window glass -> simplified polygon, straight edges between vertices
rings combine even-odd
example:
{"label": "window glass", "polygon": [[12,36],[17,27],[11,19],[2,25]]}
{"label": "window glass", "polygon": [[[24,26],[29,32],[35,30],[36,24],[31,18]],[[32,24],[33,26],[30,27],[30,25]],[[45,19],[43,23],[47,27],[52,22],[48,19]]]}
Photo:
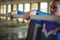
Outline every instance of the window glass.
{"label": "window glass", "polygon": [[17,4],[13,4],[13,10],[17,10]]}
{"label": "window glass", "polygon": [[8,4],[8,12],[11,12],[11,4]]}
{"label": "window glass", "polygon": [[0,14],[1,12],[1,4],[0,6]]}
{"label": "window glass", "polygon": [[4,12],[4,5],[1,5],[1,14],[5,13]]}
{"label": "window glass", "polygon": [[30,11],[30,3],[25,3],[24,8],[25,13],[26,12]]}
{"label": "window glass", "polygon": [[41,2],[40,5],[40,11],[47,12],[47,6],[48,8],[47,2]]}
{"label": "window glass", "polygon": [[18,10],[23,11],[23,4],[18,4]]}
{"label": "window glass", "polygon": [[31,10],[38,10],[38,3],[32,3],[31,6]]}
{"label": "window glass", "polygon": [[6,14],[6,5],[4,5],[4,14]]}

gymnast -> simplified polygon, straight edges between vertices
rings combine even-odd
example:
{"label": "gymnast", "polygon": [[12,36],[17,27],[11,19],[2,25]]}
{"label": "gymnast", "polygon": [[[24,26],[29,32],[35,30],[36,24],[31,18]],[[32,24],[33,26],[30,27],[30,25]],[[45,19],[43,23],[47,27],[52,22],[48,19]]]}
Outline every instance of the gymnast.
{"label": "gymnast", "polygon": [[[46,22],[46,25],[44,26],[47,26],[46,29],[48,28],[47,33],[49,32],[51,33],[48,33],[52,35],[50,35],[45,37],[44,36],[42,40],[56,40],[56,32],[58,31],[57,27],[60,26],[60,22],[55,23],[53,22]],[[60,16],[60,0],[54,0],[50,5],[50,9],[51,15],[53,15]],[[31,19],[30,18],[30,15],[35,15],[37,14],[37,11],[35,10],[31,11],[29,12],[31,13],[26,12],[28,13],[25,13],[23,18],[27,20]],[[44,27],[42,30],[44,31]],[[48,37],[47,38],[47,39],[44,38]],[[35,14],[33,14],[33,13],[34,13]],[[50,31],[51,31],[52,32],[50,32]]]}

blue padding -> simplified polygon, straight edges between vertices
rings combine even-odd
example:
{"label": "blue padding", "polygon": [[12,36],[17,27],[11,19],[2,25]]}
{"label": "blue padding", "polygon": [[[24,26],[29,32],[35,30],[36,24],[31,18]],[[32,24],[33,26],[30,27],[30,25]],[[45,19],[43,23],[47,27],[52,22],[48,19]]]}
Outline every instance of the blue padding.
{"label": "blue padding", "polygon": [[22,14],[23,16],[24,12],[22,11],[17,10],[18,15],[19,14]]}
{"label": "blue padding", "polygon": [[47,16],[51,16],[51,14],[43,12],[39,10],[36,10],[36,15]]}

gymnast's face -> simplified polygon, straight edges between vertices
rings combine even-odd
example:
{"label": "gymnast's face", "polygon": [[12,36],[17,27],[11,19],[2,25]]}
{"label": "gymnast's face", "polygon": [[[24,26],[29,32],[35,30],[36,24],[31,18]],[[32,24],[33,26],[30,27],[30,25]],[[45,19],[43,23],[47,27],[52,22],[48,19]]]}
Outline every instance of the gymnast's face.
{"label": "gymnast's face", "polygon": [[52,15],[53,14],[59,16],[60,16],[60,2],[56,1],[52,3],[50,7],[50,11]]}

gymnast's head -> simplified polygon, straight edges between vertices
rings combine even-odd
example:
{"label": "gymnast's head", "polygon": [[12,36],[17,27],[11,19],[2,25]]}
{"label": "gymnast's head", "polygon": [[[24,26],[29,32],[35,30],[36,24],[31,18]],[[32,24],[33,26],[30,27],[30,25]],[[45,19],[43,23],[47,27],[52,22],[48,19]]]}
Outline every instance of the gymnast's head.
{"label": "gymnast's head", "polygon": [[60,0],[55,0],[51,3],[50,8],[51,15],[52,14],[59,16],[60,16]]}

